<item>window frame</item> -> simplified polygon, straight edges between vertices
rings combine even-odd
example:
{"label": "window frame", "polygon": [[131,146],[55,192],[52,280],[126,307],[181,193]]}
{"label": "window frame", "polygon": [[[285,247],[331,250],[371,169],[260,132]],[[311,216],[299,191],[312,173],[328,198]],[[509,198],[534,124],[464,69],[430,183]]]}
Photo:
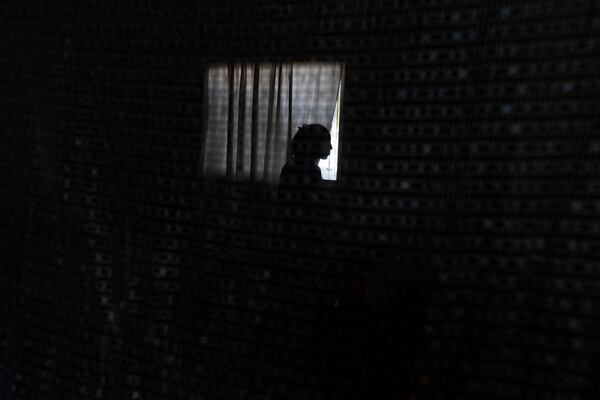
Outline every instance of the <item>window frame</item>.
{"label": "window frame", "polygon": [[[234,180],[228,179],[226,175],[220,176],[210,176],[205,174],[206,150],[208,131],[210,106],[209,101],[209,87],[210,69],[216,67],[227,67],[231,65],[244,64],[253,64],[272,63],[274,62],[263,60],[258,61],[236,61],[228,62],[224,61],[208,62],[204,62],[203,87],[202,122],[201,126],[202,132],[200,147],[199,168],[200,175],[203,180],[224,180],[237,183],[251,181],[246,179],[240,180]],[[337,158],[335,168],[335,179],[327,179],[323,178],[323,182],[329,185],[340,182],[343,176],[340,172],[340,159],[342,152],[343,111],[344,91],[346,72],[346,63],[341,61],[329,60],[298,60],[294,61],[280,61],[276,63],[296,65],[297,64],[338,64],[340,67],[340,79],[338,91],[336,98],[336,107],[334,113],[334,120],[338,113],[337,140],[336,146]],[[259,184],[271,186],[278,186],[276,182],[254,181],[253,184]]]}

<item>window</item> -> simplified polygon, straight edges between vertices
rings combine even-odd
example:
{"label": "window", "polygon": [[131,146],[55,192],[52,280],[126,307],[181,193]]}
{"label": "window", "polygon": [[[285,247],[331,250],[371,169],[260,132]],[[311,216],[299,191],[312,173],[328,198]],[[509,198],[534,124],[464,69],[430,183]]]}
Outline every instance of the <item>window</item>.
{"label": "window", "polygon": [[305,124],[319,123],[330,130],[333,148],[328,158],[319,162],[323,179],[337,180],[337,169],[341,100],[343,83],[344,67],[342,63],[247,63],[243,64],[220,64],[210,66],[207,71],[205,89],[203,151],[202,168],[205,175],[223,177],[236,181],[245,180],[274,183],[278,183],[280,171],[289,156],[289,143],[299,127]]}

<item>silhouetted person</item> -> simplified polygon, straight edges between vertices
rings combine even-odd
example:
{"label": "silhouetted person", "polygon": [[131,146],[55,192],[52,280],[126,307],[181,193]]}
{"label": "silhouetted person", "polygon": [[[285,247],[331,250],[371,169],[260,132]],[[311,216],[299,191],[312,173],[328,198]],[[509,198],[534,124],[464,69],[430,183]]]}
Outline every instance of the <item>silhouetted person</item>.
{"label": "silhouetted person", "polygon": [[328,157],[332,148],[331,143],[331,137],[328,129],[321,125],[317,124],[310,124],[300,127],[291,142],[291,149],[289,158],[281,171],[280,178],[280,188],[289,189],[299,188],[300,189],[309,189],[319,187],[323,180],[320,169],[318,165],[319,161]]}

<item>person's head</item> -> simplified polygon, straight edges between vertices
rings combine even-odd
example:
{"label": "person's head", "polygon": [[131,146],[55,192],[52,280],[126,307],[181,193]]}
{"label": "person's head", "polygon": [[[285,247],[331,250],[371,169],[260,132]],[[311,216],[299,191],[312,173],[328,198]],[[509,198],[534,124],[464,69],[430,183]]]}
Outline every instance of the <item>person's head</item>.
{"label": "person's head", "polygon": [[316,161],[320,159],[326,159],[329,155],[332,148],[331,143],[331,137],[327,128],[319,124],[305,124],[299,128],[291,142],[291,154],[294,159],[299,160],[309,160]]}

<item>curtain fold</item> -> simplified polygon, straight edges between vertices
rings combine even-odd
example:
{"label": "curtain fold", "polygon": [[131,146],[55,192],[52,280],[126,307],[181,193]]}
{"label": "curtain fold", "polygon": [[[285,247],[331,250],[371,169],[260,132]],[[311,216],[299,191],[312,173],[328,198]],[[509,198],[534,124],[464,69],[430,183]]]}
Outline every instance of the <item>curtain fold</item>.
{"label": "curtain fold", "polygon": [[247,69],[245,64],[242,64],[241,69],[239,82],[238,111],[237,141],[237,148],[235,166],[236,176],[236,180],[243,179],[244,169],[244,152],[245,148],[244,146],[245,130],[246,118],[245,120],[247,103],[246,102],[246,79]]}
{"label": "curtain fold", "polygon": [[[232,160],[233,157],[234,133],[233,129],[234,125],[234,115],[235,83],[235,77],[233,64],[228,67],[228,85],[229,91],[227,127],[227,137],[226,144],[227,148],[226,159],[226,176],[231,179],[233,177]],[[211,94],[214,96],[220,96],[219,88],[216,84],[213,88],[214,92]],[[214,138],[219,142],[221,138]],[[209,116],[210,114],[210,105],[209,107]],[[210,117],[209,119],[209,125],[210,123]]]}
{"label": "curtain fold", "polygon": [[205,116],[206,121],[204,125],[203,172],[206,176],[225,177],[233,181],[246,180],[261,182],[278,183],[280,170],[287,160],[289,143],[298,127],[304,124],[319,123],[330,129],[333,120],[343,65],[336,63],[246,63],[216,65],[209,67],[207,72]]}
{"label": "curtain fold", "polygon": [[255,65],[253,69],[253,84],[252,107],[252,119],[251,142],[250,178],[253,182],[257,180],[258,144],[258,126],[259,96],[260,68]]}
{"label": "curtain fold", "polygon": [[[280,85],[281,79],[281,68],[270,68],[269,93],[269,98],[267,108],[267,125],[265,143],[265,150],[263,168],[262,180],[268,180],[268,175],[267,173],[271,168],[270,160],[271,162],[271,150],[274,124],[273,123],[273,115],[278,116],[278,110],[273,110],[274,105],[273,102],[275,97],[276,87],[276,81]],[[277,86],[277,96],[276,101],[277,107],[279,107],[280,99],[280,86]],[[277,69],[279,72],[279,78],[277,81]]]}

